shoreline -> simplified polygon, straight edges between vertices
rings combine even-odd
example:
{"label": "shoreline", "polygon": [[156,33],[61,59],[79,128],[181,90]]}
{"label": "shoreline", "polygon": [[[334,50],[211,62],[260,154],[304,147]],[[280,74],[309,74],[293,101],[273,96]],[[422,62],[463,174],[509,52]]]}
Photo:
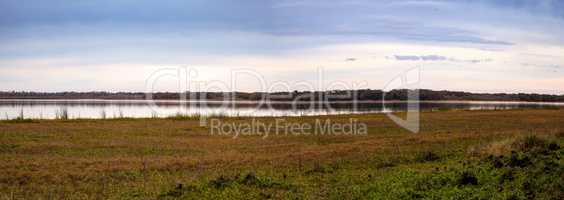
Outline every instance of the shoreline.
{"label": "shoreline", "polygon": [[[205,116],[199,115],[195,115],[175,114],[167,116],[149,117],[134,117],[126,116],[120,117],[118,116],[102,118],[70,118],[66,119],[48,118],[25,118],[21,119],[17,118],[9,119],[0,118],[0,122],[27,122],[50,121],[85,121],[108,120],[191,120],[196,121],[203,117],[208,118],[236,119],[277,118],[288,118],[292,119],[297,118],[321,118],[344,117],[354,116],[358,117],[374,115],[398,114],[406,113],[408,111],[374,112],[367,111],[369,112],[339,114],[340,113],[332,114],[308,115],[297,115],[293,116],[289,115],[283,116],[259,116],[237,115],[238,116],[222,115],[218,114]],[[498,109],[459,109],[455,108],[443,109],[422,109],[418,111],[421,113],[451,112],[501,112],[516,111],[539,110],[564,110],[564,107],[548,107],[546,108],[520,108]]]}

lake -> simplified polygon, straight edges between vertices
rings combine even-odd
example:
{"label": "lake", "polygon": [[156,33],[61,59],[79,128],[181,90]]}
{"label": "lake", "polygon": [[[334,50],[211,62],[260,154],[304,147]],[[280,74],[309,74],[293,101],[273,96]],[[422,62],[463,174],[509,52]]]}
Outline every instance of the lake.
{"label": "lake", "polygon": [[[39,100],[5,99],[0,101],[0,119],[12,119],[20,117],[38,119],[54,119],[65,113],[70,118],[110,118],[129,117],[138,118],[174,116],[178,114],[187,115],[226,116],[291,116],[324,115],[362,113],[376,113],[406,111],[407,103],[398,101],[382,103],[378,102],[359,102],[353,105],[349,102],[333,102],[326,104],[319,102],[301,102],[295,104],[291,102],[269,102],[271,103],[247,101],[224,102],[220,101],[191,101],[157,100],[153,101],[141,100]],[[419,109],[426,111],[455,109],[466,110],[496,110],[530,108],[555,108],[564,107],[564,103],[516,102],[482,101],[419,101]]]}

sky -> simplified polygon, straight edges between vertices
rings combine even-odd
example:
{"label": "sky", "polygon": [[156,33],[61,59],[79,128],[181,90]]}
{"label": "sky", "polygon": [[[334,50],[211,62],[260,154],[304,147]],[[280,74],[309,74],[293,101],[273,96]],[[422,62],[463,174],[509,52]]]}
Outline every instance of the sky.
{"label": "sky", "polygon": [[[203,85],[192,90],[214,90],[213,85],[222,82],[215,90],[254,91],[330,89],[386,89],[390,81],[415,67],[420,70],[417,87],[426,89],[489,92],[564,94],[564,0],[457,0],[452,1],[432,0],[325,0],[170,0],[156,1],[134,0],[100,0],[96,1],[76,0],[0,0],[0,91],[147,91],[148,79],[164,69],[187,68],[191,73],[188,81]],[[178,87],[177,77],[167,75],[150,85],[155,91],[176,91]],[[232,78],[233,70],[252,72]]]}

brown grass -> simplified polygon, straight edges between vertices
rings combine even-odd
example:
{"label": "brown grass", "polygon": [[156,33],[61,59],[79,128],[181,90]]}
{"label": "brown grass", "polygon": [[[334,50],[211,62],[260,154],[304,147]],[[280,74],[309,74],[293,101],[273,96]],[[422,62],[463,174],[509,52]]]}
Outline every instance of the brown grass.
{"label": "brown grass", "polygon": [[[187,182],[248,170],[279,174],[287,174],[320,165],[338,165],[342,163],[352,163],[356,166],[363,167],[377,160],[386,160],[385,166],[394,166],[403,160],[425,151],[437,152],[439,156],[466,155],[469,149],[472,154],[486,153],[495,155],[504,153],[515,138],[527,135],[561,135],[564,131],[564,110],[517,110],[513,111],[474,111],[424,112],[421,116],[421,133],[413,134],[397,126],[383,114],[371,114],[321,117],[339,121],[347,121],[350,116],[369,125],[368,136],[300,136],[272,135],[265,139],[258,136],[243,136],[233,140],[231,136],[210,136],[207,128],[198,126],[198,120],[148,119],[95,120],[46,120],[29,123],[18,123],[0,122],[0,198],[8,198],[12,195],[28,198],[68,197],[79,198],[119,198],[133,191],[142,191],[141,196],[153,197],[167,187],[180,181]],[[286,118],[290,121],[313,122],[317,117]],[[249,117],[223,120],[238,122],[249,121]]]}

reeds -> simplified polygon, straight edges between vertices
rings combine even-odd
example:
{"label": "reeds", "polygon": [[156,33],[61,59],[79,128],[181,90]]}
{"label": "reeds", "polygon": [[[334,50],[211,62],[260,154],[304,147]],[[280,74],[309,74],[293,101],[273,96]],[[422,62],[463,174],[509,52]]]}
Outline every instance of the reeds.
{"label": "reeds", "polygon": [[167,117],[166,118],[166,119],[183,120],[196,120],[200,119],[201,115],[198,113],[191,114],[178,112],[175,114],[171,115]]}
{"label": "reeds", "polygon": [[25,118],[23,108],[21,108],[19,114],[14,120],[24,120]]}
{"label": "reeds", "polygon": [[117,115],[114,111],[112,119],[124,119],[126,118],[121,108],[118,108],[118,110]]}
{"label": "reeds", "polygon": [[227,112],[223,111],[219,111],[217,112],[213,112],[207,115],[207,117],[214,118],[225,118],[230,116]]}
{"label": "reeds", "polygon": [[159,117],[159,116],[157,112],[153,111],[151,114],[151,118],[154,119],[160,118]]}
{"label": "reeds", "polygon": [[119,108],[118,113],[118,117],[117,118],[121,119],[125,118],[124,115],[124,114],[121,108]]}
{"label": "reeds", "polygon": [[105,110],[101,110],[100,114],[100,118],[102,119],[106,119],[107,117],[106,111]]}
{"label": "reeds", "polygon": [[30,118],[26,118],[24,112],[23,108],[21,108],[19,114],[15,118],[11,119],[9,117],[6,113],[5,116],[6,114],[6,120],[12,122],[20,123],[21,122],[32,122],[34,121]]}
{"label": "reeds", "polygon": [[56,111],[55,115],[55,119],[60,120],[68,120],[69,118],[68,108],[66,107],[61,107],[60,109]]}

